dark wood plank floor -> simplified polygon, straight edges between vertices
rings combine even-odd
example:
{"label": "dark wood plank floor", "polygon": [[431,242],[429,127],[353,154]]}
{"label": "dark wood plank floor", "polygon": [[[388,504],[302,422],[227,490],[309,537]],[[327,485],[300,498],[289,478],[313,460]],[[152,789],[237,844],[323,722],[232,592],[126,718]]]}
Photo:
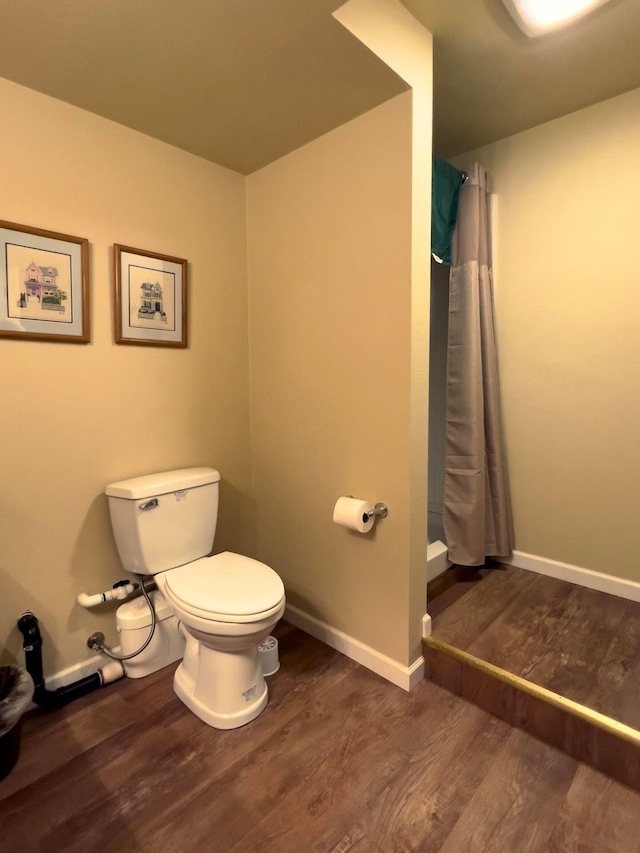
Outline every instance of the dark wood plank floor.
{"label": "dark wood plank floor", "polygon": [[0,846],[3,851],[153,851],[225,853],[322,853],[420,851],[522,853],[572,850],[623,853],[640,850],[638,835],[640,794],[615,782],[427,681],[408,694],[301,632],[284,626],[280,632],[281,670],[270,679],[270,703],[258,719],[242,729],[221,733],[201,723],[172,693],[170,668],[143,679],[119,681],[53,713],[36,712],[24,722],[21,761],[0,785]]}
{"label": "dark wood plank floor", "polygon": [[433,602],[433,635],[438,638],[493,664],[640,730],[640,604],[534,573],[502,565],[490,570],[483,569],[481,582],[456,584]]}

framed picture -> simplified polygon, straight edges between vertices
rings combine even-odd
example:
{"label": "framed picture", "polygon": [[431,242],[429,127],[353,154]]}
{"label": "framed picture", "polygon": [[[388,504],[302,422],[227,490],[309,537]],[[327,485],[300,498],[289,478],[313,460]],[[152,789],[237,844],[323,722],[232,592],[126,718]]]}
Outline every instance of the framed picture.
{"label": "framed picture", "polygon": [[115,343],[175,347],[187,347],[187,260],[115,244]]}
{"label": "framed picture", "polygon": [[30,227],[0,220],[0,336],[26,339],[80,343],[89,343],[89,278],[88,239]]}

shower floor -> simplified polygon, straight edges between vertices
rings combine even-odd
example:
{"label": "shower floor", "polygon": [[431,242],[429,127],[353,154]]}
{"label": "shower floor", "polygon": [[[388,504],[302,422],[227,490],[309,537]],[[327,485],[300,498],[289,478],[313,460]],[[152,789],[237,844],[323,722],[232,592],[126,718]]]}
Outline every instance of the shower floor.
{"label": "shower floor", "polygon": [[492,568],[470,569],[455,567],[428,586],[428,609],[433,621],[433,637],[634,728],[640,730],[640,604],[535,573],[494,563]]}

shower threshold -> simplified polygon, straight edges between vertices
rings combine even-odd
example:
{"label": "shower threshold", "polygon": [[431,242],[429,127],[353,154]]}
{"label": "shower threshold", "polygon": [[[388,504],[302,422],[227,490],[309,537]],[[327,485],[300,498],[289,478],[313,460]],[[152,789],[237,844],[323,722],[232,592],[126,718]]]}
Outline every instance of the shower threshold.
{"label": "shower threshold", "polygon": [[433,620],[432,634],[422,640],[427,678],[541,740],[629,786],[640,791],[640,663],[640,603],[624,599],[547,576],[491,561],[479,568],[455,567],[428,589],[429,612]]}

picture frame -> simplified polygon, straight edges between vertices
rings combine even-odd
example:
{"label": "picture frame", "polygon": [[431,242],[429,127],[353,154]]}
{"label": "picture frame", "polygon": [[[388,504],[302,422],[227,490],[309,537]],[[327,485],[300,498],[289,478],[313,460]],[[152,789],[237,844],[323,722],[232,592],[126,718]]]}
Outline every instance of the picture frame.
{"label": "picture frame", "polygon": [[117,244],[114,247],[115,290],[115,343],[122,344],[187,348],[187,310],[188,264],[187,260]]}
{"label": "picture frame", "polygon": [[71,343],[90,343],[89,283],[89,239],[0,220],[0,337]]}

